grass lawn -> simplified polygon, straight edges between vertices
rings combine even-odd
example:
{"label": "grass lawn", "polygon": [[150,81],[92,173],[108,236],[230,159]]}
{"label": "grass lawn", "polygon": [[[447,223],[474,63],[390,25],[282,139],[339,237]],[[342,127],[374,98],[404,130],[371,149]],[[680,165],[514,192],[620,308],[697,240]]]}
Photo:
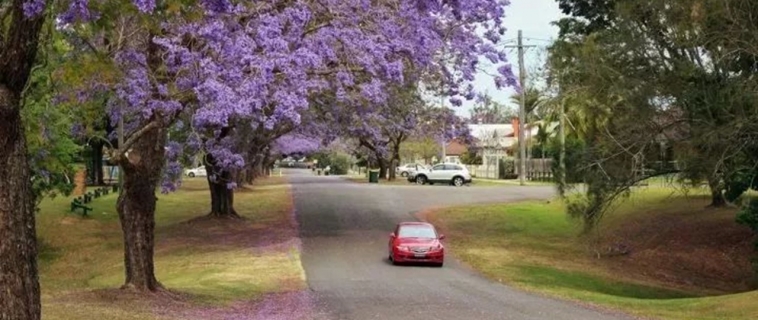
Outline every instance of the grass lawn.
{"label": "grass lawn", "polygon": [[635,315],[663,319],[758,319],[758,291],[750,291],[756,288],[755,278],[750,262],[753,236],[747,228],[737,225],[734,221],[736,209],[706,209],[708,197],[691,193],[687,196],[672,194],[672,189],[660,187],[640,188],[607,217],[597,234],[580,237],[577,223],[567,218],[561,201],[538,201],[510,204],[451,208],[422,213],[421,217],[435,224],[448,236],[447,243],[453,254],[491,279],[531,291],[625,311]]}
{"label": "grass lawn", "polygon": [[299,244],[292,215],[292,200],[289,188],[282,178],[273,177],[263,180],[253,188],[240,190],[235,195],[235,209],[247,220],[241,221],[220,221],[200,218],[209,211],[210,201],[206,181],[202,178],[186,180],[178,192],[159,196],[156,223],[155,265],[157,278],[172,293],[159,297],[132,296],[118,289],[124,282],[122,235],[115,207],[116,195],[112,193],[88,204],[94,208],[87,219],[68,212],[69,198],[59,198],[43,201],[37,221],[40,246],[39,265],[44,319],[134,319],[223,318],[234,317],[229,312],[255,312],[256,306],[273,296],[295,293],[306,287],[299,257]]}

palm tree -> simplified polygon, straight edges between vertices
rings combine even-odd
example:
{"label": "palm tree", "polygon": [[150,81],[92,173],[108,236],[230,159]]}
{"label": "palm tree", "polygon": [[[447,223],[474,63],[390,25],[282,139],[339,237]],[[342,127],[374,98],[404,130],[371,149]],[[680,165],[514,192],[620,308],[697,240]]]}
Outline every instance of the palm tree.
{"label": "palm tree", "polygon": [[[532,120],[542,120],[544,113],[543,106],[548,101],[543,92],[536,88],[532,87],[527,87],[525,90],[525,112],[526,116],[524,121],[526,126],[532,122]],[[530,129],[526,130],[527,138],[526,136],[527,145],[527,157],[531,159],[531,136],[532,130]],[[511,95],[510,100],[517,105],[520,105],[521,101],[521,93],[518,93]]]}
{"label": "palm tree", "polygon": [[[532,118],[534,119],[541,120],[544,115],[544,111],[542,107],[547,100],[543,92],[536,88],[530,87],[525,89],[525,111],[528,119]],[[513,104],[520,105],[521,101],[521,94],[518,93],[511,95],[510,100]]]}

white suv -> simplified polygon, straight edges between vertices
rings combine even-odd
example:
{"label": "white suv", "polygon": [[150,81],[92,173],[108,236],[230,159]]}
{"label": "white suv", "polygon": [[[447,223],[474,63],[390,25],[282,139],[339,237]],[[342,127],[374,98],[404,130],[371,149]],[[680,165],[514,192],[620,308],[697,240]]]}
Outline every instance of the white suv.
{"label": "white suv", "polygon": [[409,176],[409,180],[418,184],[448,183],[455,186],[462,186],[465,184],[472,182],[472,178],[466,167],[462,165],[453,163],[444,163],[435,165],[430,169],[422,169],[416,172],[414,176]]}

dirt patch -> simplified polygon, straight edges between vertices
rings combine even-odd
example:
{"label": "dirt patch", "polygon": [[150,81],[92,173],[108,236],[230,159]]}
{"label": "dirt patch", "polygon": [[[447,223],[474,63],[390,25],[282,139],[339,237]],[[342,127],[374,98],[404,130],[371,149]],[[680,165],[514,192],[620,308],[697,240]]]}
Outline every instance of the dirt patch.
{"label": "dirt patch", "polygon": [[294,236],[293,226],[287,221],[283,221],[267,225],[248,220],[204,218],[194,219],[187,222],[161,228],[159,240],[156,247],[156,254],[161,254],[162,250],[169,251],[181,247],[212,247],[216,246],[226,248],[268,248],[279,245],[286,245]]}
{"label": "dirt patch", "polygon": [[647,212],[628,217],[624,222],[609,228],[601,238],[601,249],[624,247],[628,254],[601,259],[612,271],[632,277],[660,283],[670,287],[705,293],[728,293],[749,291],[757,288],[750,259],[753,255],[753,235],[749,229],[734,223],[736,209],[709,209],[703,208],[685,213],[655,212]]}
{"label": "dirt patch", "polygon": [[115,289],[105,289],[71,293],[56,297],[56,303],[80,303],[85,302],[89,304],[116,306],[126,311],[132,308],[137,308],[141,310],[151,310],[154,315],[161,318],[172,319],[202,320],[213,319],[266,320],[291,320],[305,320],[314,319],[315,299],[312,293],[306,290],[293,291],[284,293],[269,294],[257,299],[237,302],[222,306],[201,306],[194,303],[193,296],[178,292],[163,290],[153,293],[142,293],[129,290]]}
{"label": "dirt patch", "polygon": [[266,295],[259,300],[242,301],[221,307],[200,307],[186,308],[179,304],[164,305],[159,307],[153,306],[154,313],[159,316],[163,316],[180,319],[196,320],[219,319],[260,320],[303,320],[314,319],[314,314],[310,311],[315,309],[315,300],[311,292],[304,290],[300,291]]}

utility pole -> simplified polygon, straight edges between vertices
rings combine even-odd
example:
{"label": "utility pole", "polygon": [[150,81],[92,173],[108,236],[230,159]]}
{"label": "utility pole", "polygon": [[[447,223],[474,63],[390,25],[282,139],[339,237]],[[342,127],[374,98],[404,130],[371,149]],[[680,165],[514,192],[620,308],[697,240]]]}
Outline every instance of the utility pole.
{"label": "utility pole", "polygon": [[525,185],[526,171],[526,143],[525,139],[526,105],[525,107],[526,99],[526,75],[524,57],[524,48],[537,47],[534,45],[523,45],[523,35],[522,30],[518,30],[518,44],[515,46],[502,46],[508,48],[512,48],[514,47],[518,49],[519,77],[521,92],[519,112],[518,141],[519,147],[519,177],[520,185]]}
{"label": "utility pole", "polygon": [[519,167],[519,180],[521,186],[525,185],[526,163],[526,151],[525,130],[526,112],[525,107],[526,89],[524,57],[524,51],[522,30],[518,30],[518,51],[519,73],[519,78],[521,90],[521,95],[519,111],[518,139],[520,156]]}
{"label": "utility pole", "polygon": [[565,188],[566,184],[566,170],[565,159],[566,155],[565,136],[565,99],[561,98],[560,103],[559,133],[560,141],[559,164],[559,169],[560,175],[559,180],[561,187]]}

